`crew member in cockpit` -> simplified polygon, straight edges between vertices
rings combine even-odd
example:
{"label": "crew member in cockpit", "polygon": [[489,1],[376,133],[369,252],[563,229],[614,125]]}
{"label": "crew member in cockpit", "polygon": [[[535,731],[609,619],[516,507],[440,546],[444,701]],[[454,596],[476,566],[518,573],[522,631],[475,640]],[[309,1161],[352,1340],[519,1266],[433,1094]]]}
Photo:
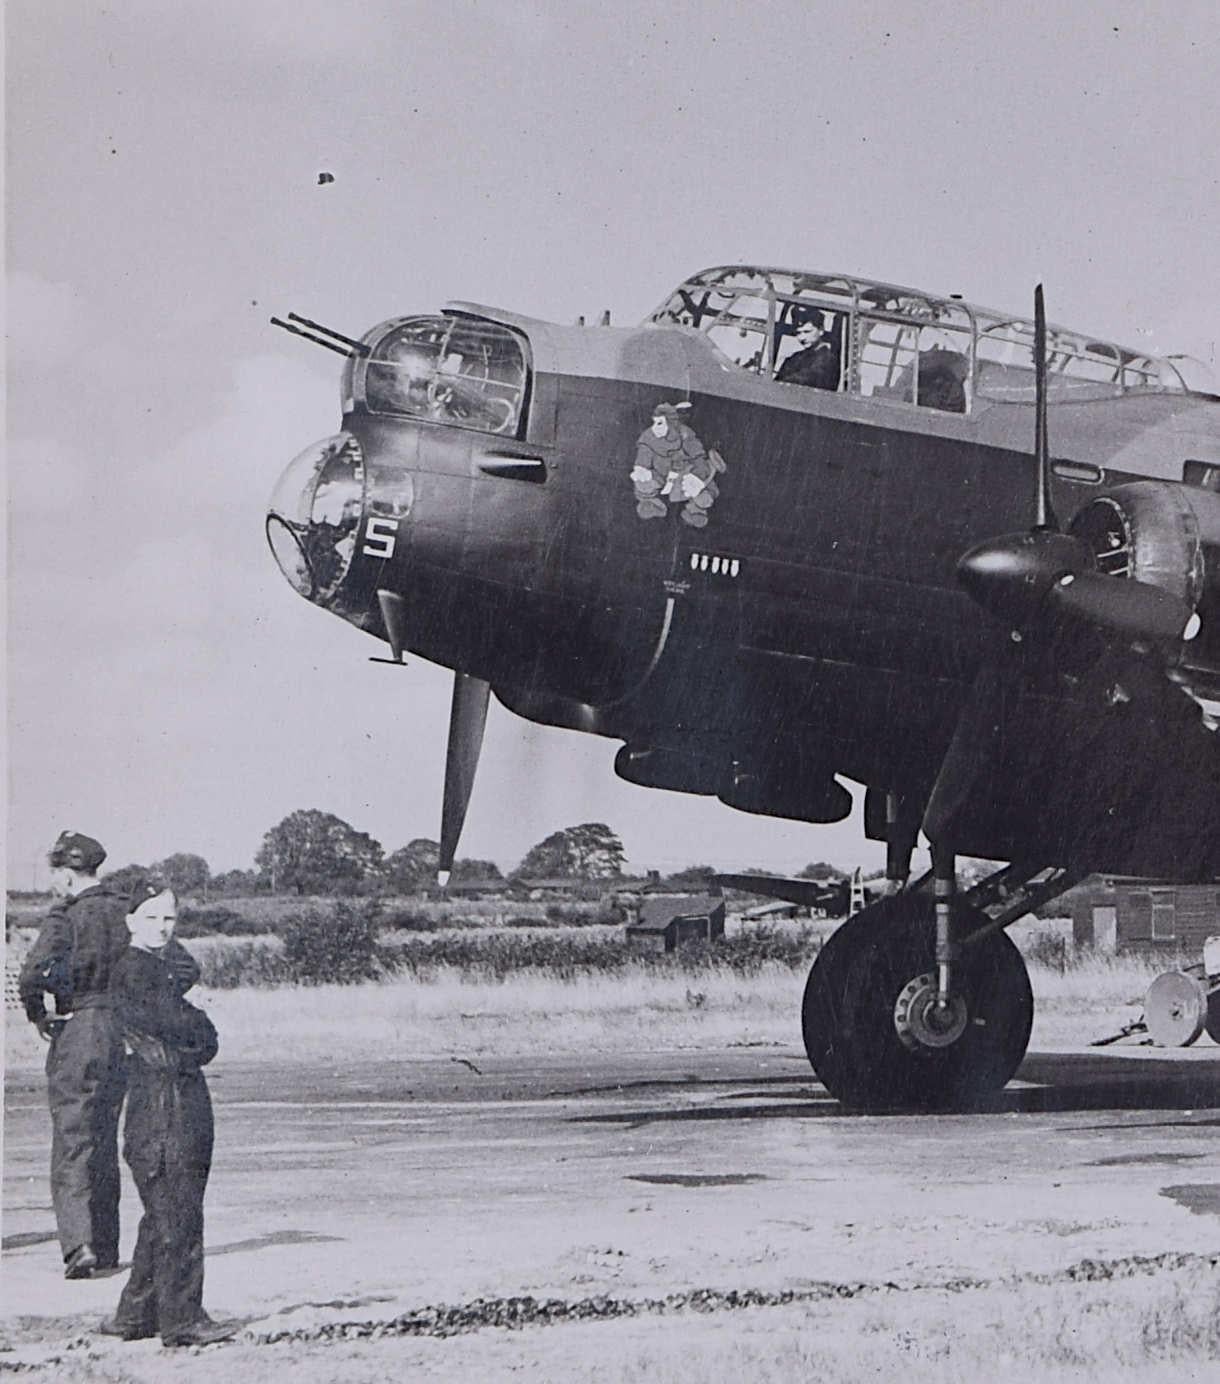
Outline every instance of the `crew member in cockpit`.
{"label": "crew member in cockpit", "polygon": [[802,319],[796,327],[796,338],[800,348],[782,362],[775,376],[777,381],[797,384],[825,390],[839,389],[841,371],[841,333],[838,318],[833,314],[828,314],[831,323],[828,329],[821,313],[815,313]]}

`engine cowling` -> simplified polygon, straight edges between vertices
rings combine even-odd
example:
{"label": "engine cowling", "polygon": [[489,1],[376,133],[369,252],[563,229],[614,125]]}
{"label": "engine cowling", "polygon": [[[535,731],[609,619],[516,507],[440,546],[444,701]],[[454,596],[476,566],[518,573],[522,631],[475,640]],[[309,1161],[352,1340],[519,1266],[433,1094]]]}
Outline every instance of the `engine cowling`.
{"label": "engine cowling", "polygon": [[1141,581],[1167,591],[1195,611],[1200,621],[1199,633],[1186,644],[1185,663],[1220,677],[1220,493],[1194,486],[1154,480],[1129,482],[1098,494],[1073,516],[1068,530],[1087,545],[1101,573],[1121,579]]}
{"label": "engine cowling", "polygon": [[1145,581],[1163,588],[1195,608],[1210,577],[1213,584],[1220,580],[1220,493],[1158,481],[1141,481],[1121,485],[1096,496],[1073,516],[1068,530],[1089,546],[1102,573]]}

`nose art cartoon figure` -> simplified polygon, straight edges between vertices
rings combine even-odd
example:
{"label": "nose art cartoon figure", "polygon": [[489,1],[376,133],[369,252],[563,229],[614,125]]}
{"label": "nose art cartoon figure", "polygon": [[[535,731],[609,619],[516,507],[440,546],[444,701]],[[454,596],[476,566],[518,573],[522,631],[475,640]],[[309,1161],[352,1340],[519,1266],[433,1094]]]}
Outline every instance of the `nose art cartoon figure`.
{"label": "nose art cartoon figure", "polygon": [[637,502],[637,513],[641,519],[663,518],[669,511],[669,506],[680,506],[681,520],[694,527],[705,527],[708,521],[707,515],[719,493],[715,477],[727,467],[715,449],[708,452],[692,428],[681,421],[679,410],[690,406],[661,403],[653,411],[651,423],[638,438],[635,461],[630,474]]}

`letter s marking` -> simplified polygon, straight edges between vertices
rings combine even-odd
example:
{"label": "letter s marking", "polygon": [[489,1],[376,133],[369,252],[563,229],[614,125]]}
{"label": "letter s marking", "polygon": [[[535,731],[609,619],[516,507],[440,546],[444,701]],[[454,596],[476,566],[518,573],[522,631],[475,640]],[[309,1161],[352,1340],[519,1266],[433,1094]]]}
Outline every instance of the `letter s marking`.
{"label": "letter s marking", "polygon": [[372,517],[367,520],[365,535],[365,543],[362,549],[364,555],[387,559],[392,558],[395,548],[398,525],[399,520],[381,517]]}

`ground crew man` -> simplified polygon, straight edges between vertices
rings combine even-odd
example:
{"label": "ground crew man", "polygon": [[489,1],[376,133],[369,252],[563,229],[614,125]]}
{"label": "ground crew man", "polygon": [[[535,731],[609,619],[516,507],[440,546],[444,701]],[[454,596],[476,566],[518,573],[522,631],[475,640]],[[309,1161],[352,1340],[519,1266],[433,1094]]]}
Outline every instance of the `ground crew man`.
{"label": "ground crew man", "polygon": [[[27,1016],[50,1043],[46,1068],[52,1128],[51,1192],[67,1279],[90,1277],[94,1270],[118,1266],[120,1180],[116,1132],[125,1085],[123,1044],[111,1012],[110,988],[114,965],[127,948],[126,895],[96,876],[107,852],[93,837],[63,831],[49,854],[55,892],[61,895],[20,969],[19,991]],[[198,967],[179,945],[176,964],[180,988],[186,990],[198,977]],[[46,994],[55,997],[55,1015],[47,1015]]]}
{"label": "ground crew man", "polygon": [[131,1054],[123,1152],[133,1174],[143,1207],[131,1273],[113,1318],[99,1324],[100,1332],[133,1341],[159,1334],[165,1346],[205,1345],[231,1338],[238,1328],[213,1321],[203,1309],[203,1202],[213,1149],[213,1119],[208,1089],[200,1068],[212,1059],[218,1047],[215,1029],[205,1013],[184,1000],[165,952],[177,918],[174,893],[149,884],[132,896],[126,921],[132,944],[116,965],[113,978],[114,1015]]}

